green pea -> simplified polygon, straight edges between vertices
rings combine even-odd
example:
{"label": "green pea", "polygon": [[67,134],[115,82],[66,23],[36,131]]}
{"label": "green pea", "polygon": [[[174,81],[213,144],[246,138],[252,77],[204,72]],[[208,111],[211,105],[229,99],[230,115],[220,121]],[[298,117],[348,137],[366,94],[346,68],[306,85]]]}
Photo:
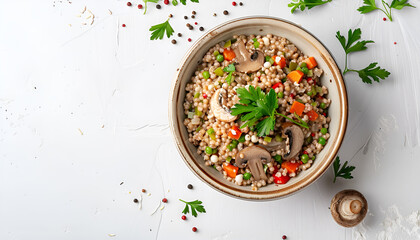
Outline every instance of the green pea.
{"label": "green pea", "polygon": [[206,79],[207,79],[211,76],[210,75],[209,71],[205,71],[201,74],[203,74],[203,78]]}
{"label": "green pea", "polygon": [[282,159],[281,155],[277,155],[273,157],[275,161],[279,163],[280,165],[282,163]]}
{"label": "green pea", "polygon": [[320,108],[325,109],[326,108],[326,104],[323,102],[320,103]]}
{"label": "green pea", "polygon": [[326,128],[323,128],[322,127],[321,132],[324,136],[328,131],[328,129]]}
{"label": "green pea", "polygon": [[320,144],[324,146],[326,143],[326,139],[322,137],[319,137],[318,142]]}
{"label": "green pea", "polygon": [[243,174],[243,179],[245,180],[249,180],[251,177],[252,176],[251,173],[247,172]]}
{"label": "green pea", "polygon": [[278,95],[279,98],[283,98],[284,96],[284,92],[279,92]]}
{"label": "green pea", "polygon": [[224,60],[224,59],[223,55],[220,54],[216,56],[216,60],[219,62],[223,62]]}
{"label": "green pea", "polygon": [[206,154],[210,155],[213,154],[213,149],[211,147],[207,146],[205,149]]}
{"label": "green pea", "polygon": [[303,154],[301,157],[301,161],[306,164],[308,162],[309,158],[308,154]]}
{"label": "green pea", "polygon": [[218,56],[220,54],[219,51],[214,51],[213,55],[216,56]]}
{"label": "green pea", "polygon": [[301,70],[305,75],[308,74],[309,70],[307,67],[301,67]]}

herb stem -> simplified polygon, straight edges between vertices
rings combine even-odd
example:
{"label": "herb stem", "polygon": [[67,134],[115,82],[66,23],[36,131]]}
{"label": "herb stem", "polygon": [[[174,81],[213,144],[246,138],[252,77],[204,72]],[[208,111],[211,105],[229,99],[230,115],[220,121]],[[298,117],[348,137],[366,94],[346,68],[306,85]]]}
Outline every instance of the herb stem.
{"label": "herb stem", "polygon": [[348,55],[346,52],[345,59],[345,70],[344,68],[343,74],[347,74],[345,73],[349,71],[348,66]]}
{"label": "herb stem", "polygon": [[274,114],[277,115],[281,116],[298,125],[305,128],[309,129],[309,127],[306,123],[305,121],[305,124],[304,124],[297,122],[290,118],[285,115],[282,114],[277,112],[276,110]]}

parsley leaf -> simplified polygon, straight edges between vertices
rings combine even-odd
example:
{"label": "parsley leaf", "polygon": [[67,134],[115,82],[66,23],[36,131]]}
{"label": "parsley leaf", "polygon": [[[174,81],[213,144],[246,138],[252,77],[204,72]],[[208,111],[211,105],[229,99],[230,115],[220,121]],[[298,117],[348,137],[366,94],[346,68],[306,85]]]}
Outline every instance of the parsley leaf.
{"label": "parsley leaf", "polygon": [[178,5],[178,1],[176,0],[172,0],[172,5],[177,6]]}
{"label": "parsley leaf", "polygon": [[[184,5],[186,5],[186,0],[180,0],[180,2]],[[189,0],[192,2],[199,3],[199,0]]]}
{"label": "parsley leaf", "polygon": [[204,213],[206,213],[206,211],[203,205],[201,205],[202,203],[202,201],[197,200],[189,202],[187,202],[181,199],[179,199],[180,201],[185,203],[186,205],[182,213],[186,214],[189,213],[189,208],[191,208],[191,214],[195,217],[197,217],[197,212]]}
{"label": "parsley leaf", "polygon": [[228,83],[230,85],[233,79],[232,78],[233,73],[237,70],[236,69],[234,65],[235,64],[230,64],[222,70],[225,72],[229,72],[229,73],[225,80],[227,84]]}
{"label": "parsley leaf", "polygon": [[[345,74],[350,71],[353,72],[357,72],[360,77],[364,83],[372,84],[372,79],[377,82],[379,82],[379,79],[384,79],[388,77],[390,73],[384,69],[382,69],[378,66],[376,68],[377,62],[372,63],[367,67],[361,70],[349,69],[347,64],[348,58],[348,54],[354,52],[366,50],[367,48],[366,44],[375,42],[371,40],[363,40],[357,41],[361,39],[361,32],[360,28],[353,30],[349,29],[348,33],[347,42],[345,37],[341,35],[340,30],[336,34],[336,38],[338,39],[344,50],[346,55],[345,58],[345,68],[343,72]],[[375,1],[373,0],[363,0],[366,1]]]}
{"label": "parsley leaf", "polygon": [[337,182],[336,181],[336,178],[339,177],[346,179],[352,179],[351,172],[356,168],[353,166],[347,166],[348,162],[347,160],[340,168],[340,161],[339,156],[337,156],[333,164],[334,172],[334,178],[333,183]]}
{"label": "parsley leaf", "polygon": [[143,1],[145,5],[144,15],[145,13],[146,15],[147,7],[147,3],[150,2],[157,3],[160,1],[158,0],[143,0]]}
{"label": "parsley leaf", "polygon": [[163,23],[152,26],[152,27],[148,30],[152,32],[151,35],[150,40],[162,39],[164,36],[166,31],[166,35],[168,38],[172,35],[174,31],[169,22],[169,19]]}
{"label": "parsley leaf", "polygon": [[372,12],[370,11],[378,10],[382,11],[389,19],[390,21],[394,20],[392,18],[391,12],[393,8],[394,9],[400,10],[405,7],[411,7],[415,8],[416,7],[408,3],[407,4],[408,0],[393,0],[390,6],[385,0],[381,0],[384,8],[383,9],[376,6],[376,4],[375,0],[363,0],[364,5],[358,8],[357,10],[362,14]]}
{"label": "parsley leaf", "polygon": [[377,82],[379,82],[379,78],[383,80],[384,79],[390,75],[390,72],[389,72],[384,69],[381,69],[378,65],[376,68],[377,63],[375,62],[373,63],[372,63],[367,67],[363,69],[356,71],[363,82],[370,84],[372,84],[372,79]]}
{"label": "parsley leaf", "polygon": [[316,6],[322,5],[326,3],[333,1],[331,0],[325,0],[327,1],[319,0],[291,0],[293,1],[288,4],[288,7],[292,8],[291,9],[291,13],[295,13],[293,12],[297,9],[301,9],[299,10],[304,11],[306,7],[307,8],[310,9]]}

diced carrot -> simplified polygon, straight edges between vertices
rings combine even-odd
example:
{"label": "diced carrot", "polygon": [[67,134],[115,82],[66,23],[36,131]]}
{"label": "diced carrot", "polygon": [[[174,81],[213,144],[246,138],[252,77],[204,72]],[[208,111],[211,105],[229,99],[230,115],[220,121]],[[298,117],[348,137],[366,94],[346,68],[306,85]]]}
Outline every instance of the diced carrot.
{"label": "diced carrot", "polygon": [[312,69],[317,66],[317,62],[314,57],[310,57],[304,61],[307,65],[308,70],[309,69]]}
{"label": "diced carrot", "polygon": [[290,109],[290,113],[295,113],[299,116],[301,116],[305,108],[305,105],[297,101],[294,101]]}
{"label": "diced carrot", "polygon": [[304,75],[305,74],[301,71],[299,70],[295,70],[291,72],[287,75],[287,78],[291,81],[295,82],[299,84],[301,81]]}
{"label": "diced carrot", "polygon": [[232,165],[229,163],[225,162],[224,164],[223,162],[223,168],[225,172],[226,172],[229,177],[234,178],[235,178],[238,172],[238,167],[236,167]]}
{"label": "diced carrot", "polygon": [[233,60],[236,56],[234,52],[234,51],[226,49],[224,49],[223,54],[224,59],[229,61]]}
{"label": "diced carrot", "polygon": [[286,59],[284,57],[280,56],[274,55],[272,58],[274,62],[274,66],[279,65],[281,69],[282,68],[286,67]]}
{"label": "diced carrot", "polygon": [[236,126],[233,126],[230,130],[229,128],[228,136],[231,138],[238,140],[240,137],[242,133],[240,129]]}
{"label": "diced carrot", "polygon": [[286,161],[282,163],[281,166],[283,169],[287,169],[288,173],[294,173],[296,172],[298,168],[301,164],[297,162],[293,163],[289,161]]}
{"label": "diced carrot", "polygon": [[309,119],[309,120],[314,121],[318,118],[318,114],[313,110],[312,110],[308,112],[307,115]]}

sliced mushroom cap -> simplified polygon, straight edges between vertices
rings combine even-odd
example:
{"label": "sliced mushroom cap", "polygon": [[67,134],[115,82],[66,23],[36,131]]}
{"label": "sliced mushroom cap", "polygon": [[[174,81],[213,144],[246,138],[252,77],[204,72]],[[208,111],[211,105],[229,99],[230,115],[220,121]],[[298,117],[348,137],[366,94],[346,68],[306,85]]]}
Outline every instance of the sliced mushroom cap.
{"label": "sliced mushroom cap", "polygon": [[304,142],[304,135],[300,127],[297,126],[293,124],[284,128],[284,134],[287,135],[288,139],[289,139],[289,143],[288,148],[289,146],[289,152],[288,152],[282,157],[286,160],[291,159],[297,156],[301,150]]}
{"label": "sliced mushroom cap", "polygon": [[268,179],[264,171],[263,164],[271,162],[271,155],[267,150],[262,147],[258,146],[250,146],[240,151],[236,156],[235,162],[238,168],[244,168],[248,165],[250,169],[255,181],[262,180],[268,180]]}
{"label": "sliced mushroom cap", "polygon": [[225,122],[232,122],[236,120],[238,116],[234,116],[230,114],[231,110],[226,106],[224,104],[226,101],[226,91],[223,89],[218,89],[213,95],[210,102],[210,108],[215,117],[219,120]]}
{"label": "sliced mushroom cap", "polygon": [[336,222],[342,226],[347,227],[352,227],[358,224],[363,220],[367,213],[368,204],[364,196],[359,192],[355,190],[343,190],[335,195],[331,202],[331,206],[330,207],[332,216]]}
{"label": "sliced mushroom cap", "polygon": [[242,40],[238,40],[232,47],[233,50],[236,56],[235,58],[237,63],[236,67],[235,65],[237,71],[247,73],[253,72],[257,71],[261,69],[264,63],[264,54],[260,51],[255,51],[251,53],[247,50],[245,45]]}
{"label": "sliced mushroom cap", "polygon": [[269,144],[262,146],[266,149],[271,152],[274,151],[282,149],[285,149],[286,145],[285,141],[281,141],[279,142],[274,139],[276,138],[273,138],[270,143],[267,143]]}

